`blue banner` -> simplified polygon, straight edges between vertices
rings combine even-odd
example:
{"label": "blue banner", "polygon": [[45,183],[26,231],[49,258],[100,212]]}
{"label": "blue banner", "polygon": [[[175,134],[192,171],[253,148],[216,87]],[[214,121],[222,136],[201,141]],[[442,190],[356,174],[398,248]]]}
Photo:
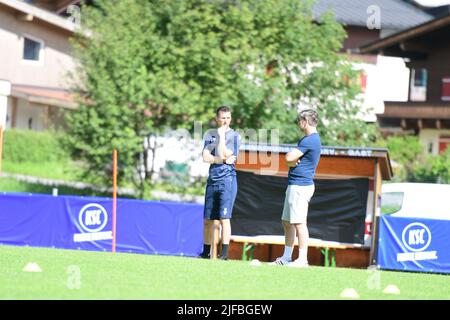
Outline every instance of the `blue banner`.
{"label": "blue banner", "polygon": [[416,271],[442,273],[450,273],[450,220],[421,219],[386,216],[380,218],[377,263],[381,269],[386,269]]}
{"label": "blue banner", "polygon": [[[112,245],[112,211],[113,201],[109,198],[65,196],[53,196],[37,194],[3,193],[0,196],[0,244],[88,250],[111,251]],[[116,251],[151,254],[197,256],[201,253],[203,245],[203,206],[198,204],[136,200],[128,199],[117,199],[116,230]]]}

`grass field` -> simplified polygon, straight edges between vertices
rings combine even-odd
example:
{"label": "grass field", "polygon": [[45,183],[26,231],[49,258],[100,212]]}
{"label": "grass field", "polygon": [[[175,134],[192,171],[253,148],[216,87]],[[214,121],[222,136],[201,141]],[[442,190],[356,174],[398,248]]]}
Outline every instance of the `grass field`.
{"label": "grass field", "polygon": [[[17,192],[26,193],[47,194],[51,195],[53,190],[54,186],[31,183],[16,180],[12,178],[0,178],[0,192]],[[80,189],[64,186],[57,186],[59,195],[69,195],[90,196],[94,196],[111,197],[111,192],[102,192],[94,190],[87,188]],[[119,197],[124,198],[131,198],[128,195],[118,194]]]}
{"label": "grass field", "polygon": [[67,181],[79,181],[82,176],[82,171],[79,164],[75,162],[71,161],[63,162],[42,162],[38,163],[30,162],[15,162],[7,160],[2,160],[2,171],[11,173],[15,173],[27,175],[44,178],[60,180]]}
{"label": "grass field", "polygon": [[[450,276],[446,275],[364,270],[357,269],[312,267],[301,269],[264,265],[258,267],[250,266],[249,262],[210,260],[182,257],[84,251],[10,246],[0,246],[0,299],[163,299],[168,300],[189,299],[200,300],[215,299],[319,299],[323,300],[340,299],[340,294],[344,288],[354,288],[363,299],[450,299]],[[401,291],[401,295],[389,295],[381,292],[389,284],[395,284]],[[41,267],[42,272],[23,272],[23,267],[29,262],[35,262]],[[379,288],[375,287],[378,279]]]}

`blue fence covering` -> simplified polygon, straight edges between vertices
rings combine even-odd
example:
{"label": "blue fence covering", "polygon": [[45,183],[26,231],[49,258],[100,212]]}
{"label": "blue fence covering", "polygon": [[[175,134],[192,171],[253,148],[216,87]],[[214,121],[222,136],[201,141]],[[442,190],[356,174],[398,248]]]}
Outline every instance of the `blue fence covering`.
{"label": "blue fence covering", "polygon": [[377,263],[381,269],[403,270],[442,273],[450,273],[450,221],[446,220],[422,219],[386,216],[382,216],[380,220],[379,244],[377,256]]}
{"label": "blue fence covering", "polygon": [[[65,196],[53,196],[37,194],[3,193],[0,197],[0,244],[9,245],[22,245],[71,249],[110,251],[112,247],[112,199],[108,198]],[[196,256],[202,251],[203,237],[203,206],[198,204],[121,199],[117,199],[116,246],[116,252],[128,252],[150,254]]]}

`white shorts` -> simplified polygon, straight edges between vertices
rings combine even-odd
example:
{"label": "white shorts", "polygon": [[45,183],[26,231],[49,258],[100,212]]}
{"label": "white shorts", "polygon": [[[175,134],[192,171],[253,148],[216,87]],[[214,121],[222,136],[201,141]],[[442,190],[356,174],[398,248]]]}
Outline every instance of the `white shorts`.
{"label": "white shorts", "polygon": [[282,216],[282,219],[292,224],[306,223],[309,203],[314,193],[315,189],[315,185],[304,186],[292,185],[288,185],[286,193]]}

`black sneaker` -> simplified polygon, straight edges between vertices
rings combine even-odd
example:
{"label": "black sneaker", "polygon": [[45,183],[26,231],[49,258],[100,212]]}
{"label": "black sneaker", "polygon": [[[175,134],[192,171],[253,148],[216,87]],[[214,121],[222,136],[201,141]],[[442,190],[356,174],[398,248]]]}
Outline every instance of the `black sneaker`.
{"label": "black sneaker", "polygon": [[208,254],[202,254],[198,256],[199,258],[206,259],[210,259],[210,255]]}

